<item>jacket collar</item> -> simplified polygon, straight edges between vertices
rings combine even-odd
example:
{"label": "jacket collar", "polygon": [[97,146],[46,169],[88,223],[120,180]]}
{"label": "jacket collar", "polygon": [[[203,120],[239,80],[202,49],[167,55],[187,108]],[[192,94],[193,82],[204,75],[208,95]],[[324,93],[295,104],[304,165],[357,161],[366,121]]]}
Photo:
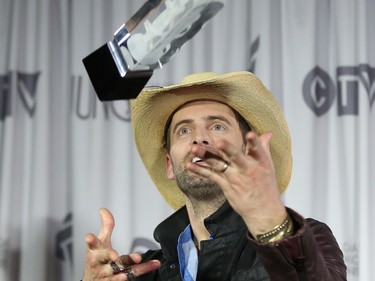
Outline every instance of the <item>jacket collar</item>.
{"label": "jacket collar", "polygon": [[[177,260],[177,256],[176,247],[179,234],[190,224],[186,207],[185,205],[169,217],[157,226],[154,232],[154,239],[160,243],[164,255],[169,261]],[[215,239],[245,230],[246,226],[240,216],[231,208],[230,204],[226,201],[217,211],[207,218],[204,221],[206,227],[214,239]]]}

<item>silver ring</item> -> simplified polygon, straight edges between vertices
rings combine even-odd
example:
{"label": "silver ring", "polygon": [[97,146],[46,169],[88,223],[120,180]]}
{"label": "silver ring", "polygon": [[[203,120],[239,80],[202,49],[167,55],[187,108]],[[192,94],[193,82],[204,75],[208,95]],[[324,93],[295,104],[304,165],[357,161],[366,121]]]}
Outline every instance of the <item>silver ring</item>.
{"label": "silver ring", "polygon": [[110,264],[113,270],[113,273],[114,275],[122,272],[126,269],[122,267],[121,267],[115,262],[111,262]]}
{"label": "silver ring", "polygon": [[227,170],[228,166],[228,165],[225,161],[223,169],[219,172],[223,173]]}
{"label": "silver ring", "polygon": [[124,271],[127,278],[127,280],[133,280],[135,278],[133,270],[131,266],[128,267],[124,270],[126,271]]}

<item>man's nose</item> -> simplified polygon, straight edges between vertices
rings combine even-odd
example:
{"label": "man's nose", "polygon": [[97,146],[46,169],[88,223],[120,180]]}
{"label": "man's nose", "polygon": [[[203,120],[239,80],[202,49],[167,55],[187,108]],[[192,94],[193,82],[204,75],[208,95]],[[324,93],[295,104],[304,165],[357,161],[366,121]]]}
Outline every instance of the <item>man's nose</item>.
{"label": "man's nose", "polygon": [[197,131],[193,141],[193,144],[197,144],[206,146],[211,144],[211,140],[210,140],[208,135],[204,132],[201,130],[199,131]]}

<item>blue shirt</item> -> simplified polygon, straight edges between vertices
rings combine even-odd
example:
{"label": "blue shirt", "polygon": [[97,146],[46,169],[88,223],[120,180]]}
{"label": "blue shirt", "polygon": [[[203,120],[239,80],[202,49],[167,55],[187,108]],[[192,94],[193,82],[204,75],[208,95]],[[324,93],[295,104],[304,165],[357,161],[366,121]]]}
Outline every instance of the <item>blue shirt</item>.
{"label": "blue shirt", "polygon": [[192,230],[190,224],[186,228],[179,236],[178,240],[177,249],[179,262],[181,275],[184,281],[195,281],[197,276],[198,262],[198,254],[193,238]]}

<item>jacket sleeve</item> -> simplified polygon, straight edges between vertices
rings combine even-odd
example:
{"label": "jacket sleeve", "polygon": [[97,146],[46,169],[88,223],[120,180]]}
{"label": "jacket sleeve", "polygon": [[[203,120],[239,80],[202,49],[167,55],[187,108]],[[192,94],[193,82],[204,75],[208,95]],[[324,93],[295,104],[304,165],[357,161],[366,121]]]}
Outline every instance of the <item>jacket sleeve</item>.
{"label": "jacket sleeve", "polygon": [[250,236],[248,237],[257,249],[258,255],[270,277],[271,281],[306,281],[339,281],[346,280],[346,266],[344,262],[343,254],[338,245],[338,244],[329,227],[325,224],[312,219],[305,219],[297,213],[291,209],[287,209],[294,222],[295,234],[281,241],[267,244],[260,244]]}

